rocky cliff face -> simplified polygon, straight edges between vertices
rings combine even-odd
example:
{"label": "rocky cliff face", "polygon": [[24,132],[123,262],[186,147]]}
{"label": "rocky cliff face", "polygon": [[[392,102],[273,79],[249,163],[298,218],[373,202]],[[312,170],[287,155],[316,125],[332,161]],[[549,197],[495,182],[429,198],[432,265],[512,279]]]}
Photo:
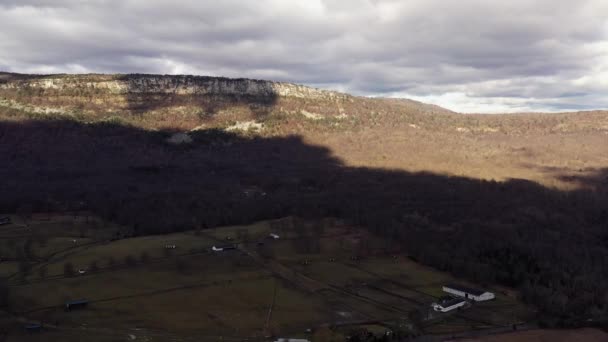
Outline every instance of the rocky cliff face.
{"label": "rocky cliff face", "polygon": [[69,90],[99,90],[113,94],[123,94],[135,93],[195,95],[217,95],[267,97],[279,96],[286,97],[293,97],[307,99],[347,99],[353,97],[346,94],[330,91],[322,90],[294,84],[260,80],[244,79],[235,79],[216,77],[158,75],[81,75],[73,76],[52,75],[36,77],[10,77],[0,78],[0,89],[7,90],[17,90],[27,88],[31,89],[68,91]]}
{"label": "rocky cliff face", "polygon": [[197,127],[224,127],[240,121],[256,120],[276,114],[297,116],[306,113],[318,119],[330,117],[344,117],[345,113],[355,113],[364,99],[341,93],[322,90],[294,84],[259,80],[196,76],[146,75],[137,74],[123,75],[25,75],[0,73],[0,107],[41,115],[68,115],[94,121],[119,118],[134,124],[152,128],[170,127],[183,129]]}

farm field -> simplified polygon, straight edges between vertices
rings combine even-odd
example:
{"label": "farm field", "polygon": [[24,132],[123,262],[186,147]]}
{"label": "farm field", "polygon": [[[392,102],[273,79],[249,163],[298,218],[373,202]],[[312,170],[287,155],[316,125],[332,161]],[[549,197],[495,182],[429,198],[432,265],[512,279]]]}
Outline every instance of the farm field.
{"label": "farm field", "polygon": [[[0,227],[0,240],[13,236],[13,248],[0,244],[3,257],[11,252],[12,257],[0,263],[0,271],[7,279],[9,312],[0,319],[8,341],[78,341],[84,335],[91,342],[125,340],[164,341],[240,341],[244,339],[266,341],[271,336],[314,338],[315,331],[331,327],[334,334],[347,334],[350,329],[374,327],[373,331],[391,330],[400,327],[418,335],[438,334],[507,326],[527,320],[532,312],[513,297],[497,292],[497,300],[476,304],[466,310],[448,314],[429,314],[429,305],[442,295],[441,285],[448,282],[474,285],[409,260],[407,253],[390,249],[390,243],[332,219],[314,221],[292,218],[259,222],[246,226],[233,226],[163,235],[137,237],[117,234],[128,230],[76,212],[72,215],[33,215],[25,220],[13,215],[13,223]],[[88,305],[80,310],[65,311],[64,302],[86,298]],[[41,332],[25,332],[22,325],[27,322],[41,323],[47,327]],[[236,246],[233,250],[213,251],[213,246]]]}

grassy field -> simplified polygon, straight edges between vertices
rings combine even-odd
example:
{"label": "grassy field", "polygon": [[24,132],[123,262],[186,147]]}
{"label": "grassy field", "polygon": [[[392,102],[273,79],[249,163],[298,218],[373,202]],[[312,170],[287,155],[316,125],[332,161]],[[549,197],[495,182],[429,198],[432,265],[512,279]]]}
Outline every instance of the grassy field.
{"label": "grassy field", "polygon": [[[235,226],[165,235],[113,239],[102,227],[112,230],[117,228],[98,220],[75,215],[38,216],[27,220],[14,219],[14,224],[2,227],[0,238],[14,236],[17,229],[27,229],[29,233],[19,237],[13,248],[30,265],[24,275],[22,261],[5,261],[0,264],[0,272],[9,276],[10,308],[13,316],[3,318],[10,339],[28,341],[42,340],[75,341],[84,333],[90,341],[106,341],[139,338],[147,340],[214,341],[246,338],[264,340],[266,336],[308,336],[307,329],[338,325],[341,333],[357,327],[373,326],[381,330],[395,322],[409,322],[412,311],[428,311],[429,304],[441,295],[441,284],[460,280],[414,262],[403,255],[379,255],[385,242],[362,231],[327,220],[320,222],[306,222],[292,218],[260,222],[247,226]],[[433,334],[508,325],[525,318],[530,311],[513,298],[499,294],[496,301],[478,304],[457,315],[447,315],[425,322],[422,333]],[[26,321],[42,322],[51,326],[41,334],[27,334],[19,327]],[[67,312],[62,308],[65,301],[82,298],[91,301],[86,309]],[[227,243],[237,245],[239,249],[223,252],[211,252],[211,246]],[[365,241],[370,256],[361,257],[361,241]],[[86,274],[65,272],[67,263],[75,270],[86,269]],[[26,244],[30,244],[28,253],[19,252]],[[280,234],[280,239],[269,238],[270,233]],[[165,245],[175,245],[176,249],[166,249]],[[30,228],[18,228],[25,224]]]}

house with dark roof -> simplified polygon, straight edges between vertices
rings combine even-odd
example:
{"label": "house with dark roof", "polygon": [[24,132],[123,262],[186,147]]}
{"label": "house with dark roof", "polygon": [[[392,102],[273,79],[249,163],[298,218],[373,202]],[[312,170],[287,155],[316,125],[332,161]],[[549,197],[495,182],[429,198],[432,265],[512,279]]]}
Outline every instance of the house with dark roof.
{"label": "house with dark roof", "polygon": [[66,311],[70,311],[76,309],[80,309],[84,308],[89,305],[87,304],[90,302],[86,299],[77,299],[79,300],[74,300],[66,301],[65,303],[65,307]]}
{"label": "house with dark roof", "polygon": [[467,299],[470,299],[474,301],[485,301],[494,299],[495,297],[494,293],[487,291],[468,287],[455,284],[449,284],[444,286],[443,287],[443,291],[452,295],[455,296]]}
{"label": "house with dark roof", "polygon": [[42,324],[38,323],[27,323],[24,325],[24,329],[28,332],[38,332],[42,331],[43,327]]}

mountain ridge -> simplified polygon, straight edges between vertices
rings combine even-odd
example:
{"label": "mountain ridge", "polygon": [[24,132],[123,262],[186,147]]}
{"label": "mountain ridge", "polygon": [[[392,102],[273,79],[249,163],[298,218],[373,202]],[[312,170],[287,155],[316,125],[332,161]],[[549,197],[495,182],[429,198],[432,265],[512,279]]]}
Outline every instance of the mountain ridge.
{"label": "mountain ridge", "polygon": [[452,113],[470,115],[501,115],[508,116],[531,115],[551,115],[583,113],[608,112],[606,109],[551,112],[536,111],[497,113],[469,113],[453,111],[435,104],[422,102],[408,98],[358,95],[296,83],[252,78],[180,74],[117,73],[85,73],[29,74],[0,71],[0,89],[16,89],[23,87],[63,90],[85,86],[95,89],[108,89],[118,94],[137,93],[193,94],[200,95],[220,94],[235,95],[269,96],[275,94],[279,96],[314,99],[325,98],[348,99],[370,99],[386,101],[405,101],[411,103],[434,107],[440,110]]}
{"label": "mountain ridge", "polygon": [[124,74],[34,75],[0,73],[0,101],[14,109],[24,109],[39,113],[60,113],[84,116],[97,119],[110,114],[128,119],[136,114],[140,119],[142,115],[155,116],[148,121],[149,127],[158,128],[158,116],[163,116],[165,122],[170,121],[181,129],[198,127],[204,122],[214,121],[220,126],[226,123],[264,117],[273,112],[286,115],[300,114],[309,119],[342,119],[348,116],[364,119],[370,112],[455,114],[440,107],[406,99],[386,99],[363,97],[291,83],[241,78],[236,79],[221,77],[177,75]]}
{"label": "mountain ridge", "polygon": [[[608,112],[600,111],[541,114],[459,114],[436,106],[405,99],[377,98],[362,97],[272,81],[191,76],[128,74],[124,75],[31,75],[0,73],[0,119],[11,121],[66,120],[80,123],[126,125],[154,131],[190,134],[195,131],[219,130],[257,137],[301,136],[309,142],[327,147],[339,158],[350,166],[408,170],[412,172],[425,171],[476,178],[502,180],[514,178],[531,180],[550,186],[569,188],[580,186],[582,177],[592,177],[605,167],[606,160],[603,156],[608,155]],[[171,141],[189,141],[188,137],[182,136]],[[115,91],[108,84],[117,86]]]}
{"label": "mountain ridge", "polygon": [[124,74],[61,74],[33,75],[4,73],[9,76],[0,80],[0,88],[6,89],[17,88],[26,86],[45,89],[65,89],[76,88],[84,86],[95,89],[106,89],[121,95],[130,92],[146,93],[144,92],[157,93],[196,94],[202,95],[209,94],[217,94],[267,96],[272,95],[317,98],[324,97],[349,98],[354,96],[344,93],[305,86],[299,84],[258,79],[189,75]]}

